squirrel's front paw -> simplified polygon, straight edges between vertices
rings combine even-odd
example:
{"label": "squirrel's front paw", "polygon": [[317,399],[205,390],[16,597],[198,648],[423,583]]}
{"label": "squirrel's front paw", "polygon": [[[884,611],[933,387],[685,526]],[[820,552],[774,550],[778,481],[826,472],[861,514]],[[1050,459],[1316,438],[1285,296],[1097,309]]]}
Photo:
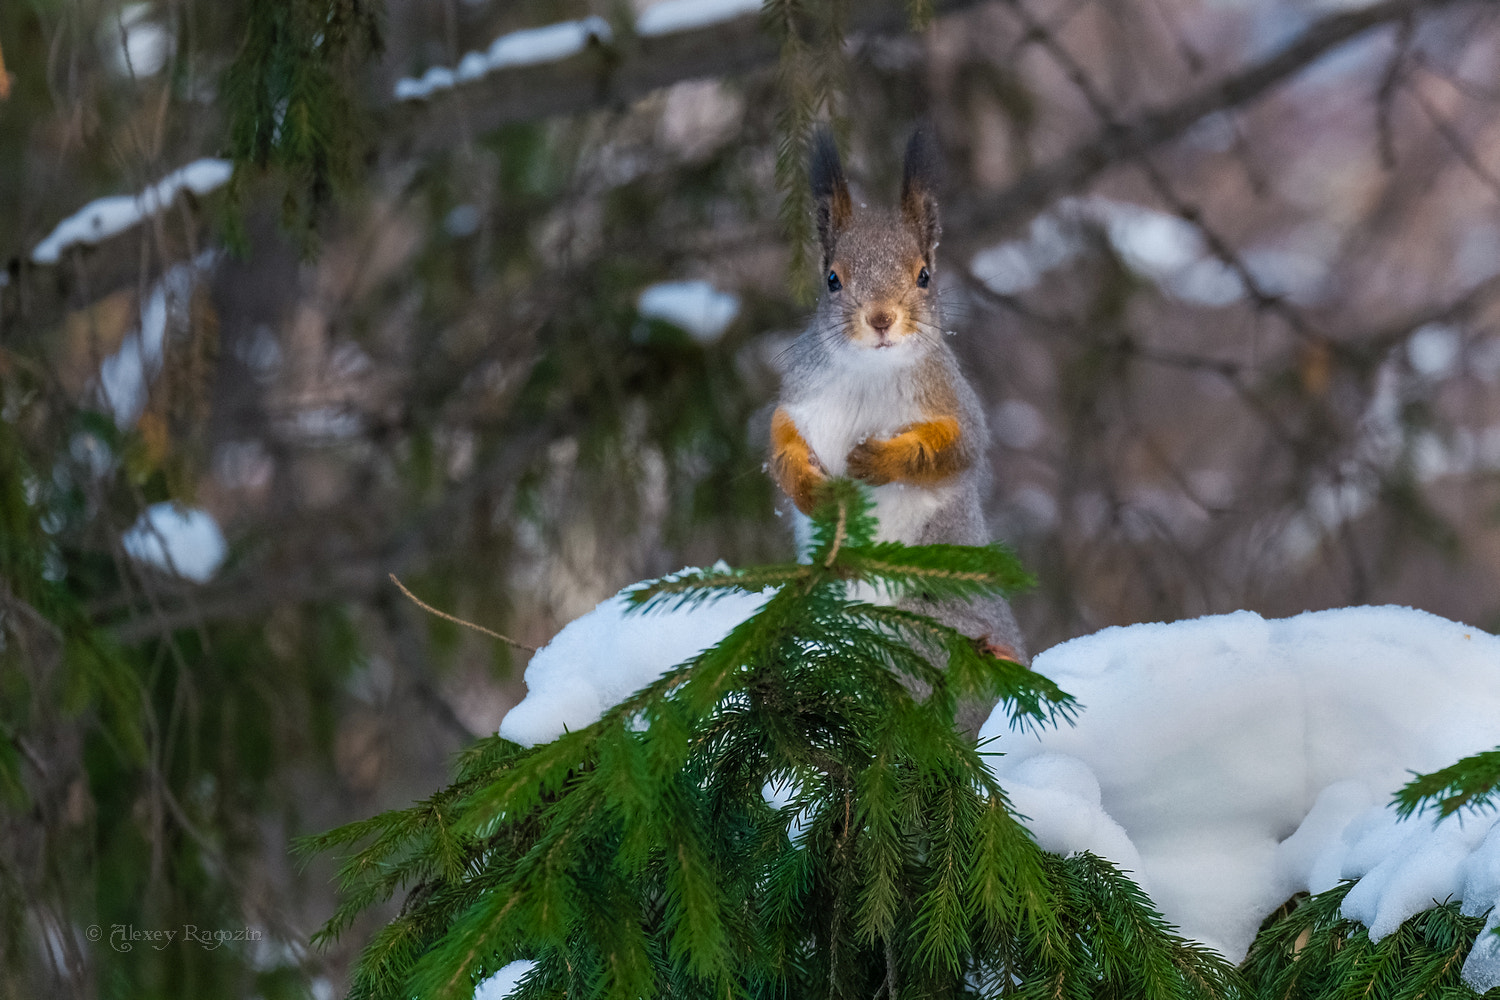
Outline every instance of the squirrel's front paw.
{"label": "squirrel's front paw", "polygon": [[887,439],[869,438],[859,443],[851,450],[846,460],[849,475],[875,486],[897,481],[923,487],[933,486],[968,467],[971,458],[960,443],[961,431],[956,418],[943,417],[910,425]]}
{"label": "squirrel's front paw", "polygon": [[782,487],[799,511],[810,516],[815,505],[814,495],[818,487],[828,479],[821,463],[813,456],[811,461],[797,469],[784,472],[780,480]]}
{"label": "squirrel's front paw", "polygon": [[797,430],[789,415],[779,407],[773,416],[771,460],[769,464],[769,471],[783,491],[803,514],[810,514],[814,506],[813,495],[818,485],[827,479],[827,474],[821,462]]}
{"label": "squirrel's front paw", "polygon": [[981,653],[998,659],[1026,665],[1028,661],[1010,643],[991,637],[987,637],[978,641]]}
{"label": "squirrel's front paw", "polygon": [[892,481],[895,477],[889,457],[890,440],[867,438],[854,446],[846,458],[846,469],[849,476],[874,486],[884,485]]}

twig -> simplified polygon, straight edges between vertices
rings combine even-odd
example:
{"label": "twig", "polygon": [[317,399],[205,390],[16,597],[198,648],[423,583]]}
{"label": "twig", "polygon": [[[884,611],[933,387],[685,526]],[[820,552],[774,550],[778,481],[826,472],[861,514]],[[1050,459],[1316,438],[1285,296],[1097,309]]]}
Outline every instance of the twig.
{"label": "twig", "polygon": [[401,591],[409,599],[420,608],[436,616],[485,634],[520,649],[534,653],[538,651],[536,647],[525,644],[482,626],[434,608],[417,597],[405,586],[394,573],[389,573],[389,578]]}
{"label": "twig", "polygon": [[1378,144],[1383,167],[1388,170],[1394,169],[1397,160],[1392,119],[1392,105],[1394,96],[1405,74],[1405,69],[1415,29],[1413,19],[1409,16],[1399,23],[1396,40],[1396,47],[1378,88],[1376,96],[1376,117]]}
{"label": "twig", "polygon": [[[1137,152],[1140,167],[1153,188],[1168,204],[1172,211],[1198,231],[1212,255],[1232,271],[1257,309],[1271,311],[1280,316],[1298,337],[1316,340],[1324,339],[1282,295],[1269,292],[1226,240],[1207,224],[1200,209],[1177,194],[1169,179],[1154,163],[1148,149]],[[1046,50],[1079,92],[1106,131],[1123,131],[1126,127],[1085,68],[1059,40],[1036,21],[1022,0],[1012,0],[1011,6],[1028,31]],[[1410,33],[1412,21],[1410,13],[1400,24],[1403,39]]]}
{"label": "twig", "polygon": [[823,564],[825,568],[832,566],[846,537],[847,504],[842,502],[839,505],[839,515],[834,538],[828,554]]}
{"label": "twig", "polygon": [[1478,180],[1500,197],[1500,176],[1486,166],[1478,154],[1465,141],[1450,121],[1425,95],[1419,86],[1409,84],[1403,88],[1421,109],[1461,162]]}

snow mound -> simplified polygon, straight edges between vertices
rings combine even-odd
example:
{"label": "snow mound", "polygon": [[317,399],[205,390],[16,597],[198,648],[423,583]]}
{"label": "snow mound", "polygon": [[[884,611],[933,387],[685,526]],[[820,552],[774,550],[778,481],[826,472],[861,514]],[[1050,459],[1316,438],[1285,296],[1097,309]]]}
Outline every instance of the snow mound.
{"label": "snow mound", "polygon": [[[991,765],[1042,847],[1062,854],[1089,849],[1130,871],[1170,922],[1235,962],[1242,960],[1264,916],[1296,891],[1323,892],[1344,879],[1359,879],[1343,903],[1343,916],[1363,922],[1377,941],[1435,902],[1461,898],[1466,914],[1483,914],[1500,901],[1500,831],[1490,816],[1398,819],[1387,803],[1413,772],[1432,771],[1500,743],[1500,638],[1408,607],[1357,607],[1268,621],[1248,611],[1175,623],[1110,628],[1038,654],[1033,666],[1081,701],[1076,727],[1011,734],[1004,710],[996,710],[980,734],[1000,753]],[[1500,958],[1483,935],[1465,967],[1465,979],[1481,990],[1500,981]]]}
{"label": "snow mound", "polygon": [[606,710],[676,666],[722,640],[736,626],[759,610],[773,592],[754,594],[728,592],[715,601],[690,607],[633,611],[623,591],[564,627],[550,642],[533,656],[524,675],[529,694],[502,719],[499,736],[529,747],[543,743],[596,722]]}

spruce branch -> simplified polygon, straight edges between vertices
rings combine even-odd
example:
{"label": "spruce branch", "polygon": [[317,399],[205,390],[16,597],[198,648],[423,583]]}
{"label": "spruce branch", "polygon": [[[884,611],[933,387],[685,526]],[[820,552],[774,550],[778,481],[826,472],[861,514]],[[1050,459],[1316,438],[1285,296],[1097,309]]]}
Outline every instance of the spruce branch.
{"label": "spruce branch", "polygon": [[889,631],[912,642],[942,649],[947,657],[945,674],[925,674],[922,679],[952,687],[957,695],[994,698],[1008,704],[1013,729],[1036,724],[1054,725],[1060,722],[1072,722],[1078,707],[1076,701],[1048,678],[1020,664],[983,653],[975,640],[926,616],[908,610],[881,605],[855,604],[847,607],[846,614],[869,622],[873,627]]}
{"label": "spruce branch", "polygon": [[1469,1000],[1479,995],[1462,980],[1463,963],[1486,922],[1484,916],[1464,916],[1457,901],[1441,903],[1408,919],[1398,929],[1378,942],[1371,941],[1364,925],[1340,915],[1343,901],[1356,882],[1347,880],[1338,887],[1305,899],[1267,923],[1256,939],[1244,966],[1247,978],[1259,985],[1261,995],[1284,1000],[1307,997],[1374,996],[1396,1000],[1427,1000],[1436,996],[1451,1000]]}
{"label": "spruce branch", "polygon": [[[1009,556],[996,550],[876,545],[867,496],[849,483],[834,484],[814,519],[819,558],[798,567],[698,571],[637,588],[634,602],[705,599],[732,589],[771,588],[768,600],[716,645],[675,667],[583,728],[529,749],[493,737],[461,755],[452,784],[420,804],[307,839],[305,851],[354,850],[338,868],[346,899],[319,939],[334,937],[364,908],[410,886],[403,911],[366,948],[353,975],[354,996],[469,997],[479,979],[518,956],[537,960],[516,997],[757,996],[956,996],[981,981],[1020,995],[1139,995],[1166,998],[1236,998],[1238,986],[1219,961],[1176,938],[1133,885],[1105,862],[1058,858],[1042,853],[1014,815],[979,748],[952,724],[958,697],[988,691],[1036,724],[1072,711],[1068,696],[1026,668],[982,654],[974,640],[915,612],[849,600],[851,581],[897,590],[905,578],[951,579],[964,594],[998,594],[1010,573]],[[790,792],[782,802],[767,798],[768,787]]]}
{"label": "spruce branch", "polygon": [[1399,815],[1404,818],[1431,808],[1437,810],[1439,820],[1465,808],[1475,810],[1492,810],[1497,807],[1495,797],[1500,788],[1500,747],[1465,758],[1450,766],[1426,775],[1418,775],[1395,794],[1394,801]]}
{"label": "spruce branch", "polygon": [[634,610],[646,611],[661,608],[694,607],[736,591],[755,593],[771,587],[779,587],[802,581],[807,575],[809,568],[801,564],[780,564],[746,570],[718,569],[685,571],[661,579],[641,584],[624,591]]}
{"label": "spruce branch", "polygon": [[810,562],[830,569],[836,564],[842,564],[839,557],[846,547],[857,550],[869,547],[873,539],[876,526],[873,510],[874,504],[867,487],[849,478],[833,478],[820,483],[814,495],[813,526]]}

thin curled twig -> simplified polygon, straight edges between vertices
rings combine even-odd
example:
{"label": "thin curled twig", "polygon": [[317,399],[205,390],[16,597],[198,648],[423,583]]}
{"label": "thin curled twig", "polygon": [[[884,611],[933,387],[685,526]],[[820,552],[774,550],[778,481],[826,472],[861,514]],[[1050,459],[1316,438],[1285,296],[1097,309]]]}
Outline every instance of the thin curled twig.
{"label": "thin curled twig", "polygon": [[534,653],[538,651],[537,647],[525,644],[480,625],[463,619],[435,608],[415,596],[397,577],[394,573],[388,573],[389,578],[404,595],[421,609],[431,614],[490,636],[519,649]]}

